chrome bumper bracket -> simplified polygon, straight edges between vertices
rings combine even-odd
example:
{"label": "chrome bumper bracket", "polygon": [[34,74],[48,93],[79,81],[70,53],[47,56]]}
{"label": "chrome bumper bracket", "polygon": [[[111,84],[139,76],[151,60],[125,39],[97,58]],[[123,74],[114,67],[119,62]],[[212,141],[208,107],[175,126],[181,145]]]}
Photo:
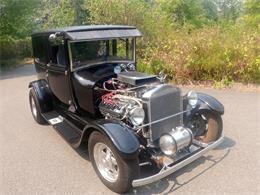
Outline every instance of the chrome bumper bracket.
{"label": "chrome bumper bracket", "polygon": [[166,169],[162,170],[158,173],[154,175],[148,177],[135,180],[133,180],[132,185],[134,187],[136,187],[146,185],[157,181],[173,173],[187,165],[199,158],[209,151],[213,149],[219,145],[224,141],[224,137],[222,135],[222,137],[218,139],[218,140],[210,144],[207,144],[207,146],[191,156],[174,165],[170,167],[166,167]]}

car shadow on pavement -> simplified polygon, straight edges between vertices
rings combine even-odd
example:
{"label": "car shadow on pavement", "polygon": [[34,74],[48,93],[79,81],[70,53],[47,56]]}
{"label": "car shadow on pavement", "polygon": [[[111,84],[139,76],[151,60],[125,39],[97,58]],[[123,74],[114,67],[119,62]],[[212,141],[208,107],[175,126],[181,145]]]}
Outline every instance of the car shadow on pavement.
{"label": "car shadow on pavement", "polygon": [[[207,155],[203,156],[184,167],[167,177],[157,182],[141,187],[136,188],[132,190],[133,191],[127,194],[167,194],[175,191],[196,179],[198,177],[202,175],[209,170],[220,163],[222,161],[230,154],[231,150],[232,147],[235,146],[236,142],[230,138],[226,137],[225,137],[223,142],[221,145],[214,149],[215,150],[223,152],[220,156],[219,154],[217,158],[212,155]],[[183,181],[183,177],[181,182],[177,179],[182,175],[186,173],[192,172],[192,170],[206,162],[210,162],[211,164],[192,177],[188,177],[187,181]]]}
{"label": "car shadow on pavement", "polygon": [[90,161],[89,155],[88,152],[88,145],[87,144],[83,144],[78,148],[74,150],[84,159],[88,161]]}
{"label": "car shadow on pavement", "polygon": [[235,141],[228,137],[224,137],[224,141],[217,147],[213,150],[224,150],[225,149],[234,147],[236,143]]}
{"label": "car shadow on pavement", "polygon": [[[209,170],[220,163],[222,161],[230,154],[232,147],[234,147],[236,143],[235,141],[228,137],[224,137],[224,140],[221,145],[220,145],[213,150],[224,152],[222,153],[216,157],[212,155],[207,155],[203,156],[184,167],[167,177],[156,182],[142,187],[135,188],[130,192],[125,194],[167,194],[175,191],[196,179],[198,177],[202,175]],[[190,177],[185,181],[181,182],[177,179],[183,174],[191,172],[198,167],[206,162],[210,162],[211,164],[192,177]],[[83,144],[82,146],[77,149],[76,150],[76,151],[81,157],[90,162],[88,151],[88,147],[87,144]],[[155,171],[156,170],[151,170],[151,167],[147,167],[142,174],[147,175],[151,175],[151,171]]]}
{"label": "car shadow on pavement", "polygon": [[17,68],[3,72],[0,72],[0,80],[4,80],[9,79],[21,77],[28,76],[36,75],[36,73],[34,65],[28,64],[21,66]]}

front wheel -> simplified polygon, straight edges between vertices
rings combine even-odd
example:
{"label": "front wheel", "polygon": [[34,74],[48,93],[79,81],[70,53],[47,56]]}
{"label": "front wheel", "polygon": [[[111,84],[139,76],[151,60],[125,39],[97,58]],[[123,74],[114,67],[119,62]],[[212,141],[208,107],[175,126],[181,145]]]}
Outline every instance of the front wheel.
{"label": "front wheel", "polygon": [[192,131],[196,139],[205,143],[210,143],[210,142],[218,140],[222,134],[223,126],[223,124],[221,116],[209,112],[205,112],[203,113],[196,113],[191,120],[191,121],[188,122],[188,126]]}
{"label": "front wheel", "polygon": [[122,158],[113,144],[108,137],[99,132],[95,131],[90,135],[88,146],[90,158],[95,171],[103,183],[110,189],[115,192],[119,193],[123,193],[129,191],[132,185],[133,180],[138,177],[139,171],[139,165],[137,159],[127,160]]}

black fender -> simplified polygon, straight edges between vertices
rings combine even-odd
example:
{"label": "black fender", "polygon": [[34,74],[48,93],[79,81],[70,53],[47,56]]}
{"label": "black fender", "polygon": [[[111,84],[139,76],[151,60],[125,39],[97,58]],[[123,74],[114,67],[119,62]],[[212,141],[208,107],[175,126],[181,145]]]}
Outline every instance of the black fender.
{"label": "black fender", "polygon": [[94,131],[99,131],[105,135],[110,139],[117,149],[120,155],[124,158],[125,158],[129,159],[137,157],[140,144],[138,139],[131,128],[128,127],[124,124],[119,121],[113,120],[104,119],[100,119],[100,120],[95,121],[91,124],[86,125],[86,126],[83,131],[81,139],[80,144],[84,141],[88,140],[89,135]]}
{"label": "black fender", "polygon": [[[192,109],[184,114],[184,123],[186,123],[192,118],[194,114],[198,113],[209,112],[213,113],[215,115],[223,115],[224,113],[224,106],[215,98],[207,94],[203,93],[197,93],[198,98],[198,102],[195,108]],[[187,96],[186,94],[183,98],[183,106],[184,110],[189,109],[189,108]]]}
{"label": "black fender", "polygon": [[224,113],[224,108],[223,104],[222,104],[215,98],[207,94],[203,93],[197,93],[198,97],[198,105],[199,105],[197,109],[200,111],[206,110],[210,110],[212,112],[217,115],[223,115]]}
{"label": "black fender", "polygon": [[41,113],[47,112],[52,110],[52,94],[50,90],[46,81],[44,80],[38,80],[30,82],[28,87],[33,89],[34,90],[38,100],[41,111]]}

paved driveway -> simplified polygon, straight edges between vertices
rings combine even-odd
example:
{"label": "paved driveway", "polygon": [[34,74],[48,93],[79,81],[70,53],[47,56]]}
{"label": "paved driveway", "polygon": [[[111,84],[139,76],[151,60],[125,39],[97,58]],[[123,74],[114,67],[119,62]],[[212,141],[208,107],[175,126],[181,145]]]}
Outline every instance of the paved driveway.
{"label": "paved driveway", "polygon": [[[100,181],[96,175],[88,159],[88,155],[81,151],[76,151],[69,146],[55,131],[51,126],[41,126],[35,123],[31,115],[28,102],[28,83],[36,78],[34,70],[32,66],[25,66],[2,75],[0,81],[0,194],[113,194]],[[260,194],[260,99],[260,92],[240,92],[229,90],[199,90],[210,94],[219,99],[225,106],[226,113],[223,118],[224,126],[225,141],[221,146],[189,165],[170,176],[154,184],[135,189],[132,193],[143,194],[202,194]]]}

